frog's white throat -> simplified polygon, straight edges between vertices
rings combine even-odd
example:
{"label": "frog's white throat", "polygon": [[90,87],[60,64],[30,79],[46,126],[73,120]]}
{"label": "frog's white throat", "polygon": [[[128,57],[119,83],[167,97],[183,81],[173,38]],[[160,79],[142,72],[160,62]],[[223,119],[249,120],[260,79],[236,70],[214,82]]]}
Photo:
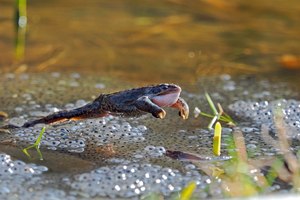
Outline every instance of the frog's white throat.
{"label": "frog's white throat", "polygon": [[179,97],[180,93],[180,91],[176,92],[175,92],[162,95],[156,96],[152,98],[151,97],[152,102],[161,107],[167,107],[171,106],[176,103]]}

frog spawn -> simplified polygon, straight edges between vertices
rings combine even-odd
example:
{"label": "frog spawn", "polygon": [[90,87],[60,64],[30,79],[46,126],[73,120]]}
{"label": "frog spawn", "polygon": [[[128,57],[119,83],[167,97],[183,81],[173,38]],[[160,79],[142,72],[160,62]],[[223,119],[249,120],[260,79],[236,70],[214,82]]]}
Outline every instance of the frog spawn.
{"label": "frog spawn", "polygon": [[27,191],[30,188],[39,188],[35,186],[43,182],[40,177],[40,175],[47,171],[48,171],[47,167],[41,166],[34,164],[27,164],[22,161],[18,160],[12,160],[10,156],[4,153],[0,153],[0,178],[1,176],[0,185],[0,199],[7,199],[13,196],[22,196],[22,199],[30,199],[33,195]]}
{"label": "frog spawn", "polygon": [[[168,196],[173,192],[180,191],[189,181],[196,181],[204,187],[208,184],[202,181],[201,176],[193,166],[188,165],[186,174],[181,173],[177,170],[150,164],[133,164],[134,161],[142,163],[152,158],[160,158],[161,163],[166,163],[165,158],[165,154],[166,150],[164,146],[154,146],[144,142],[145,138],[153,143],[157,143],[157,140],[162,140],[161,136],[157,135],[153,138],[153,132],[146,127],[135,120],[110,116],[99,119],[94,119],[86,120],[64,124],[57,126],[49,126],[44,134],[41,147],[46,147],[52,150],[66,150],[70,152],[81,153],[86,153],[88,145],[101,146],[116,142],[121,144],[125,144],[127,151],[125,151],[126,156],[122,159],[114,157],[106,160],[112,164],[117,164],[117,166],[100,168],[89,173],[77,176],[73,178],[63,178],[71,189],[72,195],[88,197],[94,197],[99,196],[108,197],[131,197],[138,196],[154,192],[158,192]],[[38,125],[34,127],[24,129],[22,128],[13,130],[13,134],[17,137],[19,142],[33,144],[43,125]],[[137,146],[139,150],[133,153],[129,157],[130,152],[126,146]],[[201,195],[207,196],[206,192],[200,190]],[[169,159],[169,166],[173,166],[172,159]],[[180,143],[180,137],[176,141]],[[131,169],[128,172],[127,165]],[[176,134],[187,134],[180,132]],[[126,177],[124,180],[119,177]],[[166,137],[174,137],[170,135]],[[121,174],[123,176],[116,176]],[[83,178],[88,176],[90,178]]]}
{"label": "frog spawn", "polygon": [[[276,134],[276,127],[274,121],[274,117],[283,117],[286,127],[289,131],[287,137],[300,140],[300,101],[293,100],[289,100],[281,99],[283,100],[271,101],[254,102],[248,101],[238,101],[228,107],[239,117],[247,118],[254,121],[259,126],[263,124],[267,126],[270,130]],[[258,129],[252,127],[248,128],[245,127],[244,130],[246,132],[251,132]]]}
{"label": "frog spawn", "polygon": [[[184,175],[177,170],[162,167],[157,165],[128,163],[127,165],[124,164],[111,167],[102,167],[88,173],[84,173],[76,176],[72,180],[68,180],[67,183],[70,187],[78,192],[78,195],[84,195],[85,197],[106,196],[112,198],[121,197],[128,198],[153,193],[161,193],[164,195],[168,196],[173,192],[179,191],[190,182],[194,181],[199,185],[204,183],[206,177],[202,177],[197,171]],[[206,192],[202,191],[202,196],[207,196]]]}
{"label": "frog spawn", "polygon": [[9,155],[2,153],[0,153],[0,168],[1,172],[0,175],[1,177],[5,177],[7,178],[15,176],[26,177],[31,177],[35,175],[38,175],[48,170],[47,167],[42,166],[38,166],[34,164],[27,164],[19,160],[13,161]]}
{"label": "frog spawn", "polygon": [[[229,109],[236,115],[242,118],[247,119],[248,122],[240,123],[241,129],[244,135],[246,142],[246,146],[248,150],[253,157],[262,156],[273,156],[279,153],[279,148],[271,144],[270,142],[263,138],[261,127],[263,124],[269,130],[268,134],[276,139],[278,136],[278,131],[275,124],[274,119],[276,117],[282,117],[285,124],[284,127],[287,131],[286,131],[288,139],[292,140],[292,151],[297,152],[300,148],[299,142],[300,138],[300,101],[293,100],[289,100],[281,99],[282,100],[270,101],[263,101],[259,102],[247,101],[237,101],[233,104],[229,105]],[[275,113],[282,113],[278,114]]]}
{"label": "frog spawn", "polygon": [[[71,198],[73,194],[77,196],[90,197],[105,196],[115,197],[127,194],[132,197],[140,196],[133,189],[133,185],[128,186],[123,190],[115,179],[109,179],[116,172],[116,168],[134,165],[138,166],[136,173],[132,173],[137,177],[132,181],[140,191],[140,195],[148,193],[151,189],[143,191],[138,184],[142,181],[145,185],[142,174],[147,170],[157,172],[156,167],[161,169],[157,171],[161,174],[165,166],[170,167],[180,177],[185,179],[194,173],[195,166],[190,164],[172,160],[165,157],[164,149],[176,149],[184,151],[193,152],[210,157],[211,155],[211,144],[212,134],[206,130],[192,128],[192,130],[177,130],[186,127],[179,121],[168,118],[163,121],[158,121],[150,117],[135,120],[112,117],[110,118],[96,119],[65,124],[59,126],[49,127],[44,135],[41,147],[45,147],[55,150],[64,149],[70,152],[86,152],[89,145],[99,146],[111,143],[118,143],[125,148],[120,150],[123,155],[119,157],[108,158],[109,163],[117,166],[104,168],[100,168],[86,174],[80,174],[74,177],[65,177],[61,179],[52,178],[51,181],[56,184],[62,181],[66,182],[68,187],[64,190],[70,193],[48,187],[41,187],[41,191],[35,191],[24,196],[25,199],[33,199],[40,196],[42,200],[47,196],[60,199]],[[21,97],[22,102],[16,104],[21,105],[15,109],[16,116],[22,116],[15,123],[23,124],[24,120],[33,117],[39,117],[50,112],[55,112],[61,110],[49,104],[43,107],[35,103],[42,99],[42,102],[50,102],[61,105],[64,102],[69,102],[79,98],[86,98],[97,93],[93,89],[86,93],[86,88],[82,89],[71,88],[71,90],[65,85],[59,83],[60,88],[64,88],[63,92],[58,94],[52,91],[45,93],[46,85],[56,85],[57,79],[56,80],[50,84],[48,80],[45,85],[35,84],[39,87],[31,90],[36,91],[42,90],[42,96],[30,93]],[[247,148],[255,150],[260,147],[260,151],[256,155],[267,155],[277,151],[264,144],[260,136],[260,127],[256,126],[251,126],[245,123],[242,129],[245,135]],[[232,99],[233,95],[236,99],[244,99],[236,96],[240,94],[244,95],[246,93],[236,91],[239,89],[243,91],[250,86],[248,82],[244,88],[239,85],[232,82],[225,85],[224,90],[229,97],[224,99],[224,94],[217,93],[211,97],[222,102],[226,99]],[[12,134],[19,134],[18,139],[20,143],[26,141],[31,144],[35,141],[42,127],[37,126],[30,129],[24,129],[14,130]],[[92,178],[83,178],[94,174],[97,170],[106,175],[107,179],[98,178],[110,187],[105,188],[112,193],[101,190],[98,194],[95,188],[99,189],[99,185],[94,183]],[[256,85],[254,89],[256,96],[245,95],[244,98],[258,99],[273,98],[271,93],[263,92],[258,95]],[[204,199],[208,195],[203,189],[213,180],[202,177],[197,192],[200,191]],[[77,106],[84,105],[85,101],[79,100],[79,102],[67,104],[63,109],[71,109]],[[161,183],[160,188],[154,191],[169,194],[172,190]],[[201,102],[207,100],[198,93],[190,96],[189,101],[191,101],[195,98],[201,97]],[[128,129],[120,135],[118,131],[123,123]],[[117,131],[104,130],[104,126],[109,125],[114,126],[112,129],[117,129]],[[218,190],[214,189],[211,197],[223,197],[222,195],[217,196]],[[186,169],[186,173],[180,173],[173,169],[182,169]],[[32,181],[35,187],[38,185],[35,179],[41,177],[33,177]],[[139,163],[152,163],[150,164],[133,164],[132,161],[136,161]],[[74,94],[65,95],[65,91],[69,91]],[[155,163],[161,166],[154,165],[151,159],[155,158]],[[145,169],[144,165],[150,165],[151,167]],[[135,145],[134,152],[129,150]],[[137,137],[129,137],[133,134],[137,134]],[[214,86],[213,91],[217,88],[215,84],[210,84]],[[267,84],[266,89],[272,91],[269,87]],[[13,86],[17,81],[11,81]],[[140,127],[140,122],[146,125]],[[127,157],[131,153],[134,157]],[[154,186],[156,182],[153,183],[148,186]],[[141,128],[138,132],[132,131]],[[177,183],[175,178],[173,186]],[[18,194],[23,197],[23,193],[17,193]],[[31,137],[26,137],[28,132]],[[83,95],[80,97],[76,96],[79,94]],[[47,80],[47,76],[42,79]],[[141,176],[136,175],[141,172]],[[6,199],[4,195],[1,199]],[[253,112],[250,108],[249,113]],[[156,162],[159,158],[160,163]],[[14,93],[20,93],[19,90]],[[239,116],[243,116],[243,109],[241,115]],[[232,129],[227,131],[231,133]],[[184,187],[183,181],[181,187]],[[115,124],[119,124],[116,128]],[[208,182],[204,182],[205,178]],[[10,193],[12,195],[16,193]]]}
{"label": "frog spawn", "polygon": [[52,187],[53,180],[46,180],[42,178],[43,173],[47,171],[46,167],[33,164],[27,164],[19,160],[13,161],[8,154],[0,154],[0,176],[2,177],[0,183],[0,199],[6,199],[12,196],[22,196],[22,199],[75,199],[79,197],[89,198],[96,197],[108,197],[112,198],[121,197],[126,198],[144,195],[155,192],[160,193],[167,196],[174,192],[178,192],[190,182],[194,181],[198,184],[199,196],[206,197],[207,193],[203,190],[211,180],[207,177],[199,174],[195,167],[189,167],[190,170],[184,174],[174,169],[161,167],[161,166],[149,164],[139,164],[126,161],[118,165],[110,167],[101,167],[90,172],[68,177],[64,177],[60,179],[68,190],[67,192]]}
{"label": "frog spawn", "polygon": [[[79,153],[84,152],[86,145],[89,144],[95,146],[100,146],[112,143],[118,140],[122,140],[124,142],[132,143],[139,142],[144,140],[144,135],[147,131],[147,127],[140,125],[133,126],[128,122],[121,118],[109,116],[104,118],[99,119],[95,119],[85,120],[78,122],[73,122],[61,125],[57,127],[47,127],[41,142],[41,146],[52,150],[63,149],[72,152]],[[38,126],[27,128],[22,128],[11,131],[17,138],[21,142],[26,142],[30,144],[34,143],[40,131],[42,126]]]}

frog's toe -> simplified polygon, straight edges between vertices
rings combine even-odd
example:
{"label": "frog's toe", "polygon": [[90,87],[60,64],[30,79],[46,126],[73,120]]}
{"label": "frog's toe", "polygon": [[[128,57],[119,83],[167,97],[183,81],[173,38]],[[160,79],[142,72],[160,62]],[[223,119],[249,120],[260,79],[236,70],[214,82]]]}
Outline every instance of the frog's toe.
{"label": "frog's toe", "polygon": [[181,109],[179,112],[179,116],[183,119],[185,120],[188,119],[189,114],[189,110]]}
{"label": "frog's toe", "polygon": [[176,103],[172,105],[172,107],[177,108],[179,111],[179,115],[182,119],[186,120],[184,119],[188,119],[189,113],[189,107],[185,100],[181,98],[178,98],[177,102]]}
{"label": "frog's toe", "polygon": [[161,110],[161,111],[157,113],[153,113],[153,115],[154,117],[162,119],[165,118],[166,114],[167,113],[163,110]]}

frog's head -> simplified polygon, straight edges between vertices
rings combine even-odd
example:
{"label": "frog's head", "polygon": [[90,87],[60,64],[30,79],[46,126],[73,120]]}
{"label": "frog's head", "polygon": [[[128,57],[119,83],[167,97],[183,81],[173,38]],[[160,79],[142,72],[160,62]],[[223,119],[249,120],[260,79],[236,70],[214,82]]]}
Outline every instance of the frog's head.
{"label": "frog's head", "polygon": [[178,99],[181,92],[181,88],[178,86],[174,84],[159,84],[161,85],[153,86],[150,91],[151,95],[149,95],[149,97],[152,101],[154,103],[162,107],[167,107],[171,106],[176,103],[176,102]]}

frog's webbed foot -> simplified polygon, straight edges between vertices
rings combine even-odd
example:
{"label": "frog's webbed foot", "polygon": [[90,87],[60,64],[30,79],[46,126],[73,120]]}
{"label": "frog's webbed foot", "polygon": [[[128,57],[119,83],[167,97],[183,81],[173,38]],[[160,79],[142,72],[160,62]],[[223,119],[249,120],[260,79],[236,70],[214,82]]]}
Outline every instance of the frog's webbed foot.
{"label": "frog's webbed foot", "polygon": [[136,108],[142,111],[150,113],[155,117],[157,118],[161,118],[161,119],[165,117],[166,113],[162,108],[155,104],[146,96],[141,96],[143,97],[138,98],[135,103]]}
{"label": "frog's webbed foot", "polygon": [[177,108],[179,111],[179,116],[183,118],[183,119],[187,119],[189,115],[189,107],[185,100],[180,97],[179,97],[175,104],[174,103],[171,107]]}

